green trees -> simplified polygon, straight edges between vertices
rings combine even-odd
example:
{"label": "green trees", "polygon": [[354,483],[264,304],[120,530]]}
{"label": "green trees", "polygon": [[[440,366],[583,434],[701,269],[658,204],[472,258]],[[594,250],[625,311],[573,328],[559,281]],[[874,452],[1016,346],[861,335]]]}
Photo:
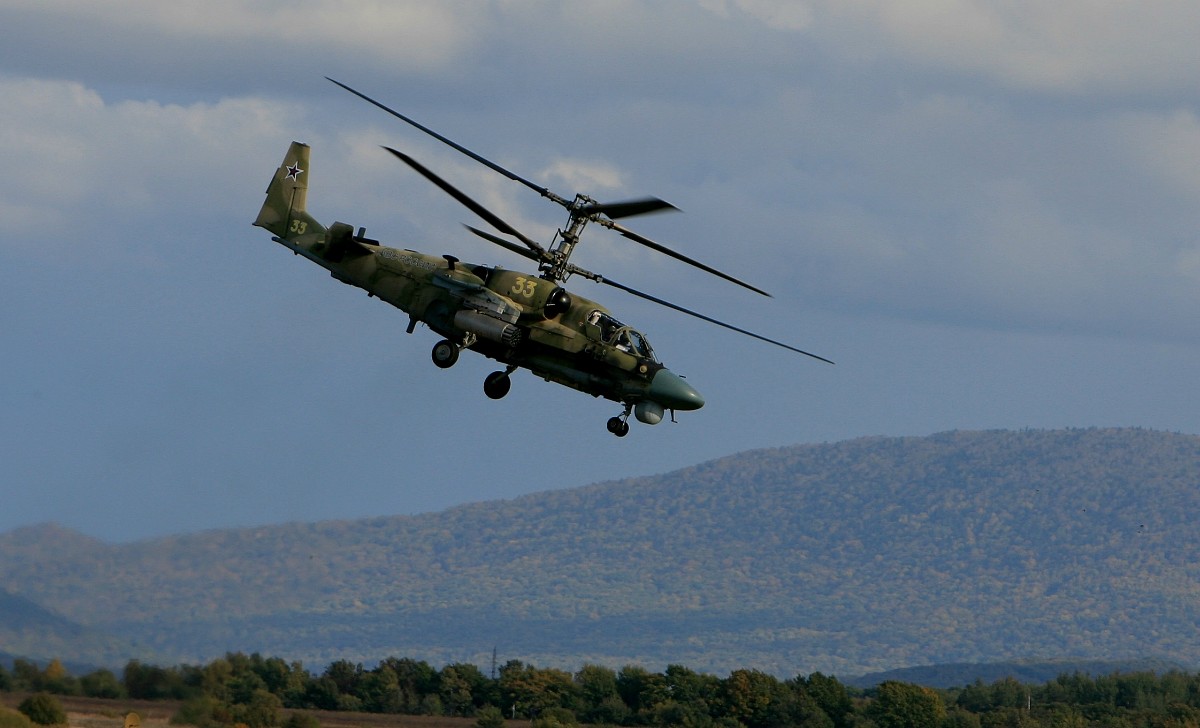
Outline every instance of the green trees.
{"label": "green trees", "polygon": [[0,675],[0,680],[8,683],[11,690],[26,692],[45,692],[69,695],[78,693],[78,682],[68,674],[59,660],[52,660],[44,670],[31,661],[18,658],[14,660],[11,673]]}
{"label": "green trees", "polygon": [[500,709],[494,706],[487,706],[480,711],[475,724],[476,728],[504,728],[505,720],[503,715]]}
{"label": "green trees", "polygon": [[639,666],[627,665],[620,670],[616,678],[616,685],[618,694],[632,715],[632,720],[644,724],[649,722],[649,718],[655,706],[669,698],[664,675],[653,673]]}
{"label": "green trees", "polygon": [[834,728],[845,728],[853,709],[851,698],[847,688],[835,678],[816,672],[806,677],[797,677],[794,681],[794,687],[808,695],[816,706],[831,722]]}
{"label": "green trees", "polygon": [[910,684],[892,681],[882,683],[878,688],[876,696],[867,711],[867,715],[881,728],[938,728],[946,715],[945,707],[941,696],[932,689]]}
{"label": "green trees", "polygon": [[228,722],[232,723],[232,712],[221,701],[211,696],[199,695],[184,701],[170,720],[171,725],[185,725],[197,728],[217,728]]}
{"label": "green trees", "polygon": [[123,697],[124,693],[123,687],[120,681],[112,671],[105,669],[99,669],[80,678],[80,685],[83,696],[111,699]]}
{"label": "green trees", "polygon": [[866,691],[852,690],[833,677],[819,673],[783,680],[759,670],[741,669],[721,678],[672,664],[660,673],[632,665],[617,669],[588,664],[573,673],[510,660],[493,679],[474,666],[458,662],[438,670],[423,661],[390,657],[369,670],[359,663],[336,661],[317,676],[298,663],[233,652],[206,665],[163,668],[130,661],[119,680],[111,671],[97,670],[76,681],[54,661],[43,670],[31,662],[17,660],[10,671],[0,672],[0,690],[32,693],[18,717],[0,710],[0,728],[28,728],[26,721],[49,724],[65,722],[59,701],[44,690],[30,690],[31,686],[47,686],[65,693],[183,701],[171,723],[202,728],[319,728],[305,709],[348,710],[477,718],[477,728],[502,728],[506,717],[532,721],[535,728],[570,728],[579,724],[656,728],[1079,728],[1092,725],[1112,728],[1194,728],[1200,725],[1200,676],[1180,672],[1119,674],[1096,677],[1068,673],[1042,685],[1024,684],[1010,678],[939,691],[893,680]]}
{"label": "green trees", "polygon": [[26,698],[18,707],[18,711],[28,717],[31,722],[40,725],[65,725],[67,721],[67,715],[59,700],[53,696],[46,693],[37,693]]}
{"label": "green trees", "polygon": [[392,706],[387,709],[375,710],[368,700],[364,703],[364,708],[373,712],[396,712],[408,714],[437,715],[443,713],[439,694],[440,678],[438,671],[426,662],[405,658],[390,657],[382,661],[372,674],[378,673],[384,684],[391,686],[393,675],[396,694],[394,702],[390,702],[385,698],[383,706]]}
{"label": "green trees", "polygon": [[70,674],[59,659],[51,660],[43,670],[35,662],[18,658],[13,661],[13,666],[11,671],[0,665],[0,691],[35,692],[43,692],[58,695],[79,695],[112,699],[125,696],[121,680],[111,671],[106,669],[99,669],[77,678]]}
{"label": "green trees", "polygon": [[477,710],[483,706],[494,702],[489,690],[490,682],[475,665],[458,663],[445,666],[440,674],[438,694],[445,715],[469,717],[475,714]]}
{"label": "green trees", "polygon": [[207,694],[201,694],[184,701],[180,708],[172,717],[170,722],[174,725],[187,725],[199,728],[220,728],[239,724],[252,728],[274,728],[280,725],[282,702],[279,697],[263,689],[259,689],[237,702],[233,702]]}
{"label": "green trees", "polygon": [[123,682],[127,696],[133,699],[158,700],[163,699],[182,699],[186,697],[185,685],[180,670],[170,670],[150,665],[143,665],[139,660],[131,660],[126,665],[123,672]]}
{"label": "green trees", "polygon": [[554,708],[562,708],[569,711],[575,706],[579,691],[571,674],[554,668],[538,668],[513,660],[500,668],[499,685],[505,706],[515,706],[516,715],[535,718]]}
{"label": "green trees", "polygon": [[264,689],[255,689],[246,701],[234,705],[233,714],[236,723],[245,725],[249,728],[274,728],[280,725],[282,702],[279,697]]}
{"label": "green trees", "polygon": [[610,668],[596,665],[585,665],[575,674],[574,679],[578,692],[579,708],[578,717],[583,723],[616,725],[625,723],[629,718],[631,711],[618,692],[617,673]]}
{"label": "green trees", "polygon": [[748,728],[765,728],[778,724],[779,712],[788,697],[785,687],[775,678],[758,670],[735,670],[722,684],[720,694],[724,715],[737,721]]}

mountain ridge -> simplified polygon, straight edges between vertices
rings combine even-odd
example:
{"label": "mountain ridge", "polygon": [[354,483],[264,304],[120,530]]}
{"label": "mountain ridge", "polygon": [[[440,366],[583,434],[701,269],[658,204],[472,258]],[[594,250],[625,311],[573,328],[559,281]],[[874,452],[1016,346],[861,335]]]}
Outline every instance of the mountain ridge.
{"label": "mountain ridge", "polygon": [[435,661],[486,661],[493,646],[543,665],[678,663],[715,672],[749,666],[780,674],[814,671],[852,675],[920,664],[1053,657],[1193,659],[1200,543],[1186,516],[1200,508],[1200,437],[1128,428],[1109,429],[949,432],[923,437],[878,437],[744,452],[669,473],[455,507],[438,513],[212,531],[120,544],[100,544],[51,528],[43,539],[27,529],[0,534],[0,585],[84,624],[184,660],[204,660],[228,650],[255,651],[318,663],[344,658],[369,662],[395,653]]}
{"label": "mountain ridge", "polygon": [[[75,664],[111,664],[124,659],[133,647],[122,639],[71,620],[19,595],[0,588],[0,662],[15,656],[29,655],[41,658],[61,657]],[[77,653],[85,657],[86,663],[80,663],[74,659]]]}

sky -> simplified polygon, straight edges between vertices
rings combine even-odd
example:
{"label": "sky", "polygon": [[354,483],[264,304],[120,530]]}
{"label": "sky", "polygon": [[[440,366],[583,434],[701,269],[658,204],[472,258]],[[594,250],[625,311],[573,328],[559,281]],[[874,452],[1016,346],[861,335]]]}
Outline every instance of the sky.
{"label": "sky", "polygon": [[[51,521],[114,543],[217,528],[430,512],[461,504],[669,471],[747,449],[969,429],[1133,426],[1200,434],[1200,47],[1200,4],[1189,1],[750,0],[562,1],[371,0],[3,0],[0,20],[0,531]],[[766,299],[591,227],[573,261],[644,291],[834,360],[833,367],[576,278],[567,285],[646,334],[661,359],[705,395],[705,408],[615,439],[604,425],[621,407],[519,372],[505,400],[485,399],[481,380],[496,364],[473,354],[446,371],[431,364],[432,331],[404,332],[408,317],[293,255],[252,225],[268,182],[292,139],[312,145],[308,209],[322,222],[347,221],[387,244],[520,270],[527,262],[466,232],[481,221],[381,149],[386,144],[412,155],[530,236],[546,241],[565,220],[560,208],[333,86],[324,76],[344,82],[556,193],[611,200],[658,195],[682,210],[624,221],[637,232],[773,293]]]}

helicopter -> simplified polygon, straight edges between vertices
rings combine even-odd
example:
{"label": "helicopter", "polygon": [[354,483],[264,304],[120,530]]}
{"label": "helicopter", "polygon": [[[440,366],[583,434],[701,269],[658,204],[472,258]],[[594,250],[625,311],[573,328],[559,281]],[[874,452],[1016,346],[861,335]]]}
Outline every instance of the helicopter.
{"label": "helicopter", "polygon": [[771,295],[743,281],[661,245],[622,226],[615,220],[677,208],[654,196],[603,204],[581,193],[565,198],[500,166],[339,81],[326,77],[329,81],[512,180],[524,185],[568,210],[568,221],[547,246],[531,239],[410,156],[389,146],[386,150],[488,223],[497,233],[466,226],[473,234],[536,264],[537,274],[465,262],[450,254],[439,256],[385,246],[343,221],[324,226],[306,211],[311,164],[311,148],[294,140],[268,186],[264,203],[254,223],[272,233],[272,240],[330,271],[332,278],[361,289],[407,313],[409,335],[420,322],[443,338],[432,347],[431,357],[437,368],[453,367],[463,350],[475,351],[505,366],[484,378],[485,396],[497,400],[510,393],[512,373],[523,367],[543,379],[621,404],[624,410],[607,421],[607,431],[621,438],[628,434],[630,416],[647,425],[658,425],[669,411],[673,423],[677,411],[694,411],[705,405],[702,395],[683,378],[661,363],[645,335],[618,320],[609,309],[560,285],[572,276],[584,277],[708,322],[830,364],[828,359],[701,314],[579,267],[569,262],[586,225],[594,222],[640,244],[764,296]]}

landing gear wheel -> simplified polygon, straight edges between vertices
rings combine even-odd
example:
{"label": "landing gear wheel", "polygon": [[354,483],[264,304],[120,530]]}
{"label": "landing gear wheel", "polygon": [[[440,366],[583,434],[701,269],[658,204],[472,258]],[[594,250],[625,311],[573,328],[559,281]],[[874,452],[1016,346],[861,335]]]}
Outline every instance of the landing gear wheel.
{"label": "landing gear wheel", "polygon": [[484,381],[484,391],[487,396],[492,399],[501,399],[508,393],[511,387],[511,380],[507,372],[497,371],[488,375]]}
{"label": "landing gear wheel", "polygon": [[431,355],[434,364],[443,369],[451,367],[456,363],[459,357],[459,348],[452,342],[448,340],[442,340],[433,347]]}
{"label": "landing gear wheel", "polygon": [[629,424],[620,416],[610,418],[607,423],[607,430],[618,437],[625,437],[629,431]]}

